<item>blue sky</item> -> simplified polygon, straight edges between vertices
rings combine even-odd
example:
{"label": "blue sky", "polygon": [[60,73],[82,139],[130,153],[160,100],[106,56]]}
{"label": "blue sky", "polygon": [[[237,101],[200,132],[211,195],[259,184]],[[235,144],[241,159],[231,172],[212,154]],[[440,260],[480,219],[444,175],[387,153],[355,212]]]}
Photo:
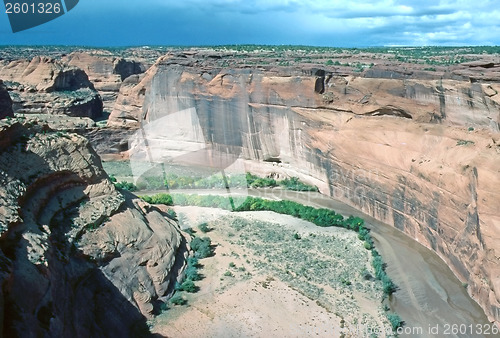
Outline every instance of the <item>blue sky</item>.
{"label": "blue sky", "polygon": [[461,0],[457,1],[439,0],[197,0],[81,0],[72,11],[50,22],[23,32],[12,33],[4,7],[0,4],[0,44],[50,44],[104,46],[155,45],[210,45],[233,44],[292,44],[352,47],[402,45],[500,45],[500,9],[497,0]]}

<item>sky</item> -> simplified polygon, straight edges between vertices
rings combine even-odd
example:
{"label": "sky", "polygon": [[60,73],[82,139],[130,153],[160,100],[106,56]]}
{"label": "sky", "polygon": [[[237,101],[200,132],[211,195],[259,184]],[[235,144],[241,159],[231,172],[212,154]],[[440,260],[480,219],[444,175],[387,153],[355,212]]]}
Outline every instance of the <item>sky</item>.
{"label": "sky", "polygon": [[234,44],[303,45],[340,47],[456,45],[500,45],[500,7],[497,0],[360,0],[133,0],[81,0],[75,8],[57,19],[25,31],[12,33],[4,6],[0,5],[0,45],[70,45],[103,46],[185,45],[221,45]]}

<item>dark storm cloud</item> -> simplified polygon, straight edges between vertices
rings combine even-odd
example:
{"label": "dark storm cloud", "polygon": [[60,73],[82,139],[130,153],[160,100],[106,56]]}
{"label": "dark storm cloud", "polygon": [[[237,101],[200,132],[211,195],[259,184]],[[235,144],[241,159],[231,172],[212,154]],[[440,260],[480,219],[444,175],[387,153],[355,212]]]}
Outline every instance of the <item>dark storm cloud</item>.
{"label": "dark storm cloud", "polygon": [[433,1],[427,0],[268,0],[192,0],[176,1],[154,0],[131,1],[117,0],[87,0],[81,2],[75,9],[57,20],[25,32],[15,34],[9,33],[7,20],[0,22],[0,41],[5,44],[38,44],[136,45],[159,44],[163,45],[238,44],[246,43],[263,44],[296,44],[344,46],[463,44],[499,44],[498,21],[500,14],[494,1],[486,0]]}

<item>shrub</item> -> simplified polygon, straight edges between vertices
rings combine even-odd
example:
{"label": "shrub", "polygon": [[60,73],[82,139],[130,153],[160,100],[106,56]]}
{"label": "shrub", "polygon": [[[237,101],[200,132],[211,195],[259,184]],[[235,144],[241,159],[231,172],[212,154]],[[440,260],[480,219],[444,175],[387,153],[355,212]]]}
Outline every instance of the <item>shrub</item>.
{"label": "shrub", "polygon": [[184,229],[184,233],[185,232],[191,236],[194,236],[195,234],[194,230],[191,228],[186,228],[188,229]]}
{"label": "shrub", "polygon": [[173,209],[169,209],[167,212],[167,213],[171,218],[175,220],[177,219],[177,215],[175,211]]}
{"label": "shrub", "polygon": [[317,187],[300,182],[298,177],[291,177],[293,178],[288,178],[281,181],[278,183],[283,187],[288,190],[299,191],[318,191]]}
{"label": "shrub", "polygon": [[198,287],[196,286],[192,280],[187,279],[181,284],[180,289],[180,290],[185,291],[190,293],[194,293],[198,291]]}
{"label": "shrub", "polygon": [[195,252],[195,257],[200,259],[208,257],[212,255],[213,251],[211,246],[211,242],[210,238],[206,237],[202,238],[198,237],[194,237],[190,244],[191,245],[191,249]]}
{"label": "shrub", "polygon": [[186,267],[185,275],[187,280],[196,281],[198,281],[202,279],[203,277],[202,275],[198,273],[198,270],[196,266],[189,266],[189,263],[187,269]]}
{"label": "shrub", "polygon": [[204,233],[206,233],[212,230],[208,225],[207,223],[202,223],[199,225],[199,229]]}
{"label": "shrub", "polygon": [[383,285],[383,290],[385,295],[390,295],[394,292],[395,292],[397,288],[395,284],[393,282],[388,276],[385,272],[381,280]]}
{"label": "shrub", "polygon": [[404,323],[400,317],[400,316],[394,313],[387,313],[386,316],[389,321],[394,332],[397,331],[398,328],[403,326]]}
{"label": "shrub", "polygon": [[200,267],[200,266],[198,258],[194,257],[188,257],[187,260],[187,265],[190,266],[196,267]]}
{"label": "shrub", "polygon": [[176,293],[170,300],[171,303],[177,305],[185,305],[187,302],[187,300],[183,298],[180,294]]}
{"label": "shrub", "polygon": [[371,280],[372,278],[372,276],[370,272],[369,272],[366,268],[361,271],[361,275],[364,280]]}
{"label": "shrub", "polygon": [[130,182],[122,181],[123,182],[115,183],[114,183],[117,188],[130,191],[136,191],[137,189],[137,188],[134,184]]}

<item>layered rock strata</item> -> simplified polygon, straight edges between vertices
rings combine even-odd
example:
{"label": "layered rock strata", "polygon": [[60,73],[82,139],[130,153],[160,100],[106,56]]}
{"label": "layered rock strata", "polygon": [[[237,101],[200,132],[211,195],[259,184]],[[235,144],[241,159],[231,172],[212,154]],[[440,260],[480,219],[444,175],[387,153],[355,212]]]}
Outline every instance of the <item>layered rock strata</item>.
{"label": "layered rock strata", "polygon": [[77,116],[83,116],[95,119],[101,117],[103,108],[102,100],[84,71],[76,67],[66,65],[54,59],[39,56],[29,60],[15,60],[0,67],[0,77],[3,78],[13,101],[13,109],[15,113],[26,114],[40,113],[47,114]]}
{"label": "layered rock strata", "polygon": [[[396,227],[436,252],[445,260],[461,281],[468,284],[469,294],[477,300],[491,320],[500,322],[500,216],[497,211],[500,200],[500,95],[500,84],[496,76],[498,64],[467,64],[442,71],[404,71],[397,67],[375,65],[359,74],[347,74],[332,68],[241,67],[228,69],[217,67],[204,57],[202,64],[195,53],[187,56],[166,55],[143,75],[130,77],[122,87],[108,125],[139,128],[146,123],[161,123],[163,117],[195,108],[205,145],[230,151],[250,163],[258,163],[263,173],[279,172],[300,177],[319,187],[321,191],[351,205],[380,220]],[[164,125],[166,131],[178,126]],[[266,167],[265,162],[275,165]]]}
{"label": "layered rock strata", "polygon": [[132,75],[145,72],[145,66],[140,62],[119,57],[113,56],[109,56],[102,52],[101,53],[77,52],[73,52],[61,60],[68,65],[77,67],[85,71],[91,81],[102,98],[105,110],[111,112],[117,97],[118,93],[123,81]]}
{"label": "layered rock strata", "polygon": [[60,337],[136,337],[150,335],[145,321],[155,313],[173,290],[174,285],[184,266],[186,245],[175,221],[159,210],[147,204],[130,194],[123,194],[116,190],[102,169],[99,158],[84,137],[59,129],[61,124],[39,123],[21,118],[0,122],[0,236],[0,329],[4,337],[29,336]]}

